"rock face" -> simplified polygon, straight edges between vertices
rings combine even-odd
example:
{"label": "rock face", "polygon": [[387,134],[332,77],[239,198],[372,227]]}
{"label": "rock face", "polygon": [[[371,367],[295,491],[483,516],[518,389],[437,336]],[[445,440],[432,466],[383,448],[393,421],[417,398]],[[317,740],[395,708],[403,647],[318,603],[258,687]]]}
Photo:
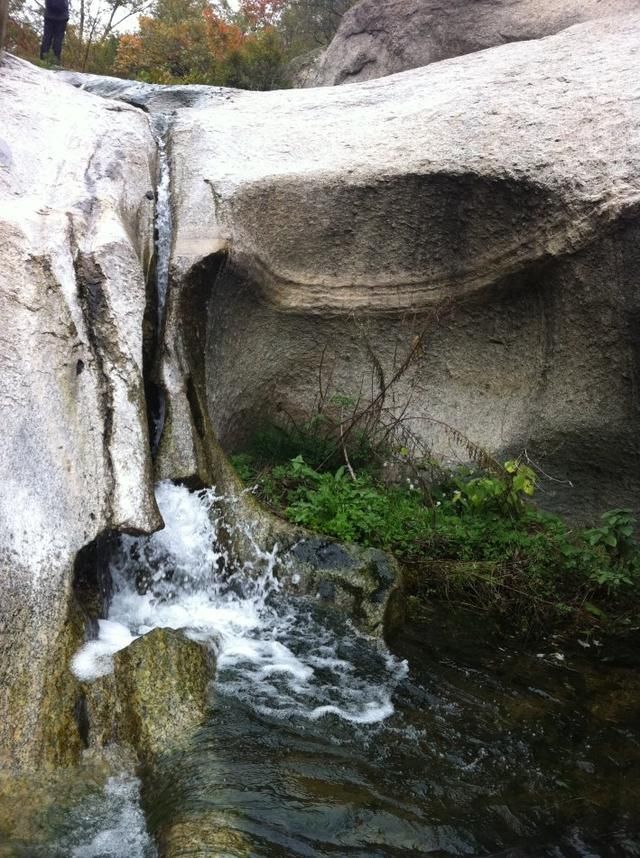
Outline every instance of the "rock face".
{"label": "rock face", "polygon": [[175,232],[163,371],[170,413],[159,457],[162,476],[206,474],[202,441],[209,424],[227,449],[239,446],[261,421],[286,412],[299,419],[315,410],[321,365],[323,387],[355,399],[395,373],[419,335],[422,341],[409,371],[394,385],[387,404],[437,454],[453,462],[465,459],[455,429],[499,456],[526,450],[555,480],[548,483],[544,500],[550,506],[583,517],[612,506],[638,507],[639,437],[638,377],[640,108],[636,68],[640,38],[638,15],[580,25],[546,39],[504,46],[355,87],[260,94],[201,88],[165,88],[96,81],[97,90],[173,112],[171,136]]}
{"label": "rock face", "polygon": [[[260,421],[285,412],[299,418],[314,411],[321,364],[331,391],[356,398],[393,376],[418,335],[423,337],[410,371],[395,384],[387,405],[438,454],[455,462],[464,457],[453,430],[458,430],[499,456],[526,449],[549,474],[574,484],[549,483],[546,501],[578,515],[621,505],[637,506],[640,467],[638,406],[640,226],[640,83],[637,73],[640,18],[634,16],[580,25],[548,39],[505,46],[354,87],[259,94],[200,90],[183,109],[181,90],[165,91],[161,100],[177,108],[171,133],[174,203],[173,290],[167,330],[164,371],[171,414],[163,442],[168,472],[197,473],[198,428],[208,419],[226,448],[240,445]],[[147,91],[150,101],[161,99],[157,89]]]}
{"label": "rock face", "polygon": [[215,671],[215,658],[204,646],[171,629],[154,629],[114,655],[114,673],[85,686],[88,720],[92,745],[103,746],[116,741],[132,748],[142,762],[150,765],[160,755],[174,752],[186,742],[204,719],[209,705],[209,687]]}
{"label": "rock face", "polygon": [[[0,70],[4,122],[0,133],[0,366],[4,443],[0,449],[1,678],[0,745],[4,763],[23,764],[35,759],[65,762],[83,740],[73,723],[76,690],[66,665],[82,631],[71,597],[74,561],[80,549],[106,530],[149,531],[160,525],[152,494],[142,379],[145,278],[151,256],[152,204],[146,195],[155,178],[155,148],[145,114],[121,101],[169,112],[174,226],[171,280],[160,372],[169,416],[156,463],[158,476],[208,480],[221,453],[211,442],[215,433],[227,449],[241,445],[263,419],[312,414],[319,394],[374,398],[412,352],[413,360],[387,393],[386,408],[440,457],[461,459],[461,432],[498,456],[526,448],[548,473],[574,481],[574,488],[552,482],[548,501],[577,513],[638,503],[639,450],[640,302],[640,15],[583,24],[543,40],[507,45],[358,86],[259,94],[200,87],[166,88],[97,80],[94,89],[121,102],[75,91],[62,80],[12,61]],[[335,603],[347,598],[350,583],[330,573],[317,580],[335,586]],[[374,599],[382,582],[378,574],[351,602]]]}
{"label": "rock face", "polygon": [[572,25],[603,17],[637,11],[637,0],[447,0],[446,4],[437,0],[361,0],[346,13],[334,39],[311,73],[300,79],[300,86],[325,86],[369,80],[507,43],[541,38],[556,33]]}
{"label": "rock face", "polygon": [[143,112],[76,91],[48,73],[8,58],[0,69],[0,96],[3,118],[0,136],[0,404],[3,438],[0,450],[0,760],[3,765],[69,761],[81,743],[74,723],[75,683],[69,671],[69,658],[83,636],[82,622],[71,607],[74,564],[78,551],[105,530],[150,531],[161,525],[153,495],[142,373],[143,355],[142,331],[146,300],[145,270],[152,264],[153,204],[145,195],[155,183],[155,145]]}

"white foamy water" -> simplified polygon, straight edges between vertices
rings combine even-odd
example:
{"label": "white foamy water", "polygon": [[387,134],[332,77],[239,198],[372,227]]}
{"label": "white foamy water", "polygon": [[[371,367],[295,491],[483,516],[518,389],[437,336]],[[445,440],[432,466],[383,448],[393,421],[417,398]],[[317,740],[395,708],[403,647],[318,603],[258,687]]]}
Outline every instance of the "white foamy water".
{"label": "white foamy water", "polygon": [[212,647],[217,657],[216,692],[238,696],[264,715],[315,719],[331,714],[358,724],[376,723],[393,713],[391,695],[399,680],[406,674],[406,665],[356,632],[347,622],[337,631],[317,619],[313,606],[301,599],[285,596],[275,575],[277,551],[268,554],[255,547],[254,556],[241,568],[236,568],[216,537],[220,526],[214,490],[191,493],[184,487],[165,482],[157,485],[156,496],[166,527],[150,537],[122,537],[110,564],[114,591],[107,619],[100,622],[98,639],[88,642],[74,657],[72,667],[77,676],[88,681],[111,672],[113,654],[152,629],[165,627],[184,630],[187,635]]}
{"label": "white foamy water", "polygon": [[104,788],[87,794],[68,810],[63,826],[64,830],[45,850],[37,846],[33,852],[19,854],[56,858],[157,858],[157,850],[146,828],[144,815],[140,803],[140,781],[131,775],[123,774],[108,779]]}

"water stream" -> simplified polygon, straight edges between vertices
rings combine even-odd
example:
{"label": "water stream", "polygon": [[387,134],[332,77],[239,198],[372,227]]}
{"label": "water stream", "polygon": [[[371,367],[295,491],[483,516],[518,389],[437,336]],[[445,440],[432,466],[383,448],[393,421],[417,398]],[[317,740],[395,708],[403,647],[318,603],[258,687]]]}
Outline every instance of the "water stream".
{"label": "water stream", "polygon": [[186,487],[164,482],[157,487],[156,497],[166,528],[148,537],[121,536],[110,565],[113,593],[107,619],[99,621],[99,638],[87,643],[74,659],[73,670],[82,680],[90,680],[111,671],[111,655],[151,629],[166,627],[185,630],[187,635],[210,646],[217,656],[217,693],[245,700],[261,715],[314,720],[330,714],[354,723],[375,723],[393,714],[392,691],[406,673],[406,665],[382,646],[376,647],[346,622],[339,634],[328,626],[314,604],[285,596],[274,573],[278,550],[266,554],[255,545],[252,557],[238,568],[218,540],[218,532],[223,523],[212,489],[191,494]]}
{"label": "water stream", "polygon": [[[165,313],[169,289],[170,265],[173,235],[173,220],[171,202],[171,166],[168,148],[171,117],[164,113],[156,113],[151,118],[151,126],[157,146],[158,166],[158,180],[156,194],[154,232],[155,258],[155,302],[156,306],[154,360],[157,365],[161,350],[164,333]],[[151,448],[153,455],[157,451],[164,426],[166,406],[164,391],[160,385],[156,385],[154,392],[154,403],[151,424]]]}
{"label": "water stream", "polygon": [[[586,640],[569,649],[552,640],[532,648],[493,637],[481,620],[440,612],[407,628],[390,652],[359,636],[348,622],[314,604],[284,595],[273,574],[274,556],[258,552],[249,566],[236,569],[218,543],[214,493],[193,493],[165,482],[156,491],[167,529],[147,538],[122,537],[111,562],[115,593],[98,641],[88,643],[75,659],[74,669],[87,678],[108,671],[111,651],[155,626],[172,626],[213,647],[219,656],[210,717],[186,750],[166,762],[161,787],[147,795],[145,807],[152,831],[175,817],[231,831],[249,844],[246,855],[274,858],[285,856],[338,856],[485,855],[524,856],[640,856],[640,684],[637,649]],[[70,850],[37,853],[97,858],[153,855],[124,848],[91,852],[99,831]],[[129,821],[129,842],[139,836],[139,815],[133,802],[118,817]]]}

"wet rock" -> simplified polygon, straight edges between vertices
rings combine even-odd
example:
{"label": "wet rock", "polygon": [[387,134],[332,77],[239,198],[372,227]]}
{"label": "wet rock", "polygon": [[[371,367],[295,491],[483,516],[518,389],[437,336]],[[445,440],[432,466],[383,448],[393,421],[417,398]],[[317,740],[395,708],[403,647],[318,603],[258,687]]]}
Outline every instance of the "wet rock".
{"label": "wet rock", "polygon": [[[59,768],[54,771],[41,770],[17,774],[5,770],[0,775],[0,858],[25,858],[31,856],[52,854],[51,838],[60,833],[59,828],[69,827],[69,816],[86,800],[101,794],[109,778],[131,769],[136,761],[122,749],[116,750],[112,748],[105,752],[96,753],[85,752],[77,765]],[[62,854],[62,849],[55,849],[55,854]]]}
{"label": "wet rock", "polygon": [[599,720],[629,727],[640,723],[640,679],[635,670],[616,671],[613,682],[605,669],[598,673],[594,673],[587,678],[587,686],[590,694],[589,707],[591,714]]}
{"label": "wet rock", "polygon": [[324,604],[334,606],[346,612],[365,632],[390,638],[401,628],[404,618],[404,597],[400,584],[400,574],[395,562],[387,553],[374,549],[365,549],[355,546],[350,546],[316,537],[306,537],[294,545],[284,556],[284,564],[300,579],[296,589],[300,592],[314,597]]}
{"label": "wet rock", "polygon": [[163,826],[158,835],[159,848],[162,858],[212,858],[219,856],[226,858],[247,858],[255,854],[255,849],[250,840],[241,833],[230,829],[228,820],[222,814],[212,819],[210,815],[199,817],[197,816],[178,821],[169,826]]}
{"label": "wet rock", "polygon": [[324,86],[365,81],[511,42],[538,39],[558,32],[570,26],[597,18],[637,11],[636,0],[519,0],[497,3],[492,0],[451,0],[445,4],[437,0],[391,0],[382,4],[376,0],[361,0],[343,16],[339,30],[328,48],[307,75],[296,81],[299,86]]}
{"label": "wet rock", "polygon": [[0,412],[3,430],[0,464],[0,762],[4,767],[72,763],[82,746],[74,716],[78,687],[68,668],[70,656],[83,640],[83,623],[77,618],[73,596],[74,561],[80,549],[106,530],[151,531],[161,525],[153,496],[142,373],[142,326],[146,300],[145,266],[152,259],[153,207],[143,196],[155,178],[155,147],[145,115],[130,107],[115,112],[108,102],[65,85],[50,74],[6,56],[0,69],[3,165],[0,169],[0,326],[4,343],[0,360]]}
{"label": "wet rock", "polygon": [[210,703],[210,685],[215,669],[214,655],[204,646],[171,629],[164,628],[151,631],[114,655],[114,673],[85,686],[91,745],[98,747],[117,742],[132,748],[141,760],[149,762],[160,755],[172,752],[189,738],[205,717]]}

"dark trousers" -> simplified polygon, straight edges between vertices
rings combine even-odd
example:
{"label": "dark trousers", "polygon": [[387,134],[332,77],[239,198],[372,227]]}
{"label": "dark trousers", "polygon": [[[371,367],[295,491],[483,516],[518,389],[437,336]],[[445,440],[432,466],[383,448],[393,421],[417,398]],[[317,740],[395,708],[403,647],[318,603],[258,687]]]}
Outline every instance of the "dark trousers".
{"label": "dark trousers", "polygon": [[67,20],[55,20],[45,17],[44,22],[44,33],[40,53],[40,57],[42,60],[53,46],[53,52],[58,62],[61,63],[61,53],[63,41],[67,24]]}

